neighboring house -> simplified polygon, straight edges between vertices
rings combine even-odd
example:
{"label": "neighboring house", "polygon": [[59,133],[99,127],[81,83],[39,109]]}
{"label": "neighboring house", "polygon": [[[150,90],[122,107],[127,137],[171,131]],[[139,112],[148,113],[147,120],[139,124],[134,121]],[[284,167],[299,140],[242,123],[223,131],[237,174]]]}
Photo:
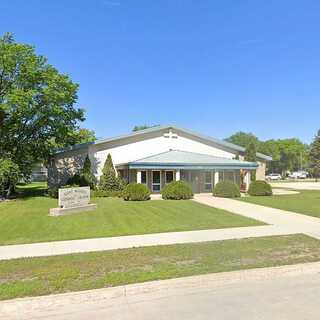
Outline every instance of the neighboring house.
{"label": "neighboring house", "polygon": [[245,148],[174,126],[159,126],[125,135],[74,146],[56,153],[49,162],[48,173],[48,180],[49,186],[59,186],[65,184],[68,178],[81,169],[87,153],[91,161],[94,174],[99,178],[105,161],[110,152],[115,168],[119,174],[128,182],[146,183],[153,193],[160,192],[164,185],[174,180],[183,180],[191,183],[194,193],[205,192],[210,192],[217,182],[223,180],[231,180],[240,185],[240,173],[242,172],[248,188],[251,171],[256,170],[257,179],[265,179],[266,162],[273,159],[257,152],[257,163],[243,161]]}
{"label": "neighboring house", "polygon": [[41,163],[39,163],[33,166],[31,176],[31,181],[36,182],[42,182],[47,181],[48,175],[48,171],[46,167]]}

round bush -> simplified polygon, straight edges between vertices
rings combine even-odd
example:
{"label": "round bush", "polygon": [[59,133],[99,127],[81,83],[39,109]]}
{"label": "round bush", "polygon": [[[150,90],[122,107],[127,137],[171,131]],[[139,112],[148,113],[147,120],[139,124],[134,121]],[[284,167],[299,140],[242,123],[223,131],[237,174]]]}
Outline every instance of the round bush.
{"label": "round bush", "polygon": [[162,198],[168,200],[168,199],[175,200],[191,199],[193,196],[193,194],[191,186],[187,183],[183,181],[173,181],[165,186],[162,191]]}
{"label": "round bush", "polygon": [[259,180],[251,182],[249,187],[248,194],[252,196],[271,196],[272,194],[272,188],[270,184],[265,181]]}
{"label": "round bush", "polygon": [[220,181],[222,182],[218,182],[214,188],[213,193],[213,195],[217,197],[232,198],[240,197],[240,192],[239,188],[235,183],[228,181]]}
{"label": "round bush", "polygon": [[142,184],[135,183],[131,183],[127,185],[123,191],[123,199],[129,201],[142,201],[149,200],[150,198],[150,191],[146,185]]}

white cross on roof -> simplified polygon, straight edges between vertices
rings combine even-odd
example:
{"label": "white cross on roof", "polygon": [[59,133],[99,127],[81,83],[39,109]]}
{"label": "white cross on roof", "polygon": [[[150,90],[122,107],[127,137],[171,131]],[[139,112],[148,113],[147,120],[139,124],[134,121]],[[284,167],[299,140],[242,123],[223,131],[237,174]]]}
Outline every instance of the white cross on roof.
{"label": "white cross on roof", "polygon": [[175,132],[174,134],[170,128],[169,133],[165,133],[164,136],[166,138],[173,139],[177,139],[178,137],[178,136]]}

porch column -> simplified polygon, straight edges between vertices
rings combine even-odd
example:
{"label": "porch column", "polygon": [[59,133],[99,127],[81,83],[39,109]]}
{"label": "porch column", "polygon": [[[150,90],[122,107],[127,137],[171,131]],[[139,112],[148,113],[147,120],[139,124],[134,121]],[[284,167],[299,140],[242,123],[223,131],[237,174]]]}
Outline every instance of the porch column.
{"label": "porch column", "polygon": [[248,170],[245,176],[246,191],[248,191],[251,180],[251,172],[249,171]]}
{"label": "porch column", "polygon": [[175,174],[176,179],[174,180],[179,181],[180,181],[180,170],[176,170],[176,176]]}
{"label": "porch column", "polygon": [[137,183],[141,183],[141,171],[139,171],[141,170],[137,171]]}
{"label": "porch column", "polygon": [[217,171],[215,171],[214,176],[214,185],[216,185],[219,181],[219,172]]}

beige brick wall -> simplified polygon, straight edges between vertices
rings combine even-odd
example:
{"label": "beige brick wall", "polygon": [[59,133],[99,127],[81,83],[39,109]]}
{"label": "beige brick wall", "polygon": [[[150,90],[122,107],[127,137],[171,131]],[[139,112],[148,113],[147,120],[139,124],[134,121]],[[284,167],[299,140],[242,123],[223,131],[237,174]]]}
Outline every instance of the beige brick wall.
{"label": "beige brick wall", "polygon": [[256,171],[256,179],[259,180],[265,180],[266,164],[266,162],[264,161],[258,161],[258,165],[259,165]]}
{"label": "beige brick wall", "polygon": [[48,187],[56,187],[65,184],[69,177],[73,176],[76,173],[83,167],[84,161],[87,154],[87,149],[82,150],[74,151],[62,154],[61,156],[57,155],[52,158],[49,162],[48,169]]}

